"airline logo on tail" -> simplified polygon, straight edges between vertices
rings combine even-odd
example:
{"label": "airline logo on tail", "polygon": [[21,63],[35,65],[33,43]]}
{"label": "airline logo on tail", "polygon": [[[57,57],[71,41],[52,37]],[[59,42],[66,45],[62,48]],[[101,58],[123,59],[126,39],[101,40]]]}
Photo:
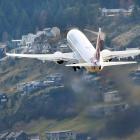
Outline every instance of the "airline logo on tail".
{"label": "airline logo on tail", "polygon": [[101,60],[100,59],[100,53],[101,49],[104,49],[102,48],[104,44],[104,34],[102,34],[101,29],[100,27],[99,30],[97,39],[96,48],[96,52],[95,56],[97,61]]}

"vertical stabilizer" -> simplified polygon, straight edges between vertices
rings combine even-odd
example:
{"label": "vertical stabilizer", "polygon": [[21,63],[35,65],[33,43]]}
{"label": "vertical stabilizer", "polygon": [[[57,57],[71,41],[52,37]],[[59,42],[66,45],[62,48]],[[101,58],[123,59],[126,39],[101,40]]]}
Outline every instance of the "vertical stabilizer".
{"label": "vertical stabilizer", "polygon": [[103,48],[105,35],[102,33],[101,28],[99,28],[98,36],[97,36],[96,49],[96,59],[99,60],[100,58],[100,52]]}

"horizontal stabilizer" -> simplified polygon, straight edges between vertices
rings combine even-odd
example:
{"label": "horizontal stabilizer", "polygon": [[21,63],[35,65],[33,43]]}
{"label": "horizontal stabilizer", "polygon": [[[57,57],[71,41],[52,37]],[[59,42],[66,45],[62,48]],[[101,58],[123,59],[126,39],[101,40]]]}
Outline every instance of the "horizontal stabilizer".
{"label": "horizontal stabilizer", "polygon": [[136,64],[138,62],[134,61],[130,61],[126,62],[103,62],[102,66],[105,66],[103,67],[108,66],[123,65],[132,64]]}
{"label": "horizontal stabilizer", "polygon": [[[138,62],[133,61],[129,61],[127,62],[105,62],[101,63],[101,66],[105,67],[108,66],[123,65],[131,64],[135,64]],[[68,64],[65,66],[74,67],[87,67],[98,66],[93,64],[94,63],[78,63],[76,64]]]}
{"label": "horizontal stabilizer", "polygon": [[65,66],[74,67],[86,67],[95,66],[91,63],[78,63],[76,64],[68,64]]}

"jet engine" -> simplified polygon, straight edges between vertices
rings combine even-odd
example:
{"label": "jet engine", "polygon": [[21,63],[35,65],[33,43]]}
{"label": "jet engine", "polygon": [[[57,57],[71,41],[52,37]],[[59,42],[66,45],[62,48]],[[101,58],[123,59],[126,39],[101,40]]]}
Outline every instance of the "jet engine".
{"label": "jet engine", "polygon": [[[62,57],[62,52],[57,51],[57,52],[54,53],[55,55],[60,57],[61,55]],[[65,62],[63,60],[59,60],[58,59],[57,64],[63,64]]]}

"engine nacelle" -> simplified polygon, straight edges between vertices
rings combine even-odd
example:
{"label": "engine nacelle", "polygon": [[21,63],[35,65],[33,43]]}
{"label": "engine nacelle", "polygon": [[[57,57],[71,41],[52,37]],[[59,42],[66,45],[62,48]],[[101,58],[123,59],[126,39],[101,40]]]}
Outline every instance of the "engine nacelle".
{"label": "engine nacelle", "polygon": [[[102,56],[106,56],[112,53],[111,52],[111,51],[106,49],[102,51],[101,54]],[[107,58],[103,61],[108,62],[112,61],[112,58]]]}
{"label": "engine nacelle", "polygon": [[108,54],[112,53],[110,52],[112,51],[105,49],[102,51],[101,52],[102,55]]}
{"label": "engine nacelle", "polygon": [[[56,57],[58,57],[62,56],[62,52],[61,52],[58,51],[54,53]],[[55,62],[58,64],[63,64],[65,62],[63,60],[59,60]]]}
{"label": "engine nacelle", "polygon": [[62,56],[62,52],[58,51],[54,53],[56,56]]}

